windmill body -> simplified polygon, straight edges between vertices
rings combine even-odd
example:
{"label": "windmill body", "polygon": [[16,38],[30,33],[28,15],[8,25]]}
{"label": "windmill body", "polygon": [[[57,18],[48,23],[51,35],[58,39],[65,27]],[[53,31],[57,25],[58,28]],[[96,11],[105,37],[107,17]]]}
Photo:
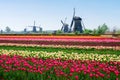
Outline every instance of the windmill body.
{"label": "windmill body", "polygon": [[66,34],[69,30],[68,24],[66,24],[65,23],[64,28],[63,30]]}
{"label": "windmill body", "polygon": [[83,20],[79,17],[76,16],[74,17],[73,18],[74,23],[73,32],[77,32],[75,31],[82,33],[83,33],[81,21]]}
{"label": "windmill body", "polygon": [[39,32],[42,32],[42,28],[41,27],[37,27],[39,28]]}
{"label": "windmill body", "polygon": [[27,28],[26,29],[25,27],[24,32],[27,32]]}

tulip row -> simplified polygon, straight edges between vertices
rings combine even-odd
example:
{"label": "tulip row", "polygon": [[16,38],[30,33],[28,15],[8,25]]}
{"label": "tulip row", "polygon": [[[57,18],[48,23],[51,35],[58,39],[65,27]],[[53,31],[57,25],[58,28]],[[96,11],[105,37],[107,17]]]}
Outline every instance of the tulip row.
{"label": "tulip row", "polygon": [[60,46],[62,47],[58,46],[56,47],[55,45],[54,47],[48,46],[32,46],[34,45],[30,46],[31,45],[27,46],[23,46],[25,45],[21,46],[11,45],[12,46],[7,45],[9,46],[5,45],[0,45],[0,50],[3,50],[1,49],[6,50],[20,50],[24,51],[22,50],[27,51],[43,51],[44,52],[45,51],[49,53],[50,52],[58,52],[58,51],[66,53],[78,53],[79,54],[84,53],[91,54],[89,53],[100,54],[109,54],[113,55],[111,54],[120,55],[119,51],[120,53],[120,50],[108,49],[102,49],[88,48],[90,47],[86,48],[75,48],[77,47],[67,48],[66,46],[64,47]]}
{"label": "tulip row", "polygon": [[120,62],[112,62],[114,61],[106,62],[92,61],[88,60],[84,61],[78,60],[70,60],[52,59],[48,59],[32,58],[28,57],[26,58],[19,56],[13,55],[15,56],[0,55],[0,78],[1,78],[5,80],[119,80],[120,78]]}
{"label": "tulip row", "polygon": [[29,47],[42,47],[46,48],[44,47],[49,48],[63,48],[67,49],[71,48],[82,49],[92,49],[90,48],[99,49],[97,50],[102,49],[107,49],[120,50],[120,46],[85,46],[71,45],[72,46],[66,45],[44,45],[30,44],[24,44],[10,43],[0,43],[0,46],[12,46],[10,47],[14,46],[18,47],[16,46],[20,47],[18,46]]}
{"label": "tulip row", "polygon": [[64,60],[70,60],[68,59],[73,60],[88,60],[103,61],[101,62],[106,61],[104,62],[108,61],[106,62],[111,61],[120,61],[120,55],[112,54],[102,54],[88,53],[72,53],[74,52],[70,53],[62,52],[63,51],[53,52],[39,51],[28,51],[14,50],[0,50],[0,55],[7,55],[12,56],[17,55],[25,57],[32,57],[36,58],[49,59],[49,58],[56,59],[60,58]]}
{"label": "tulip row", "polygon": [[87,36],[81,36],[83,37],[79,36],[0,36],[0,40],[46,40],[51,41],[49,40],[56,41],[57,40],[62,41],[60,40],[65,41],[69,41],[67,40],[71,41],[75,41],[88,42],[88,41],[91,42],[97,42],[95,41],[100,42],[120,42],[120,38],[111,38],[103,37],[99,37],[89,36],[91,37]]}
{"label": "tulip row", "polygon": [[20,37],[16,38],[9,38],[5,37],[7,38],[0,38],[0,40],[15,40],[19,41],[20,40],[24,40],[37,41],[69,41],[76,42],[74,41],[81,42],[120,42],[120,39],[116,38],[31,38],[33,37],[29,38],[31,37],[27,38],[28,37],[20,38],[22,37],[18,38]]}
{"label": "tulip row", "polygon": [[64,45],[75,46],[73,45],[78,46],[120,46],[120,42],[89,42],[88,40],[88,42],[74,41],[68,41],[70,40],[66,41],[64,41],[60,40],[62,41],[59,41],[55,40],[57,41],[51,40],[36,40],[38,41],[34,40],[8,40],[2,39],[4,40],[0,40],[0,43],[10,43],[23,44],[31,44],[44,45]]}
{"label": "tulip row", "polygon": [[86,36],[88,37],[83,37],[83,38],[79,36],[0,36],[0,44],[2,43],[6,43],[21,44],[29,44],[44,45],[58,45],[73,46],[107,46],[111,47],[109,46],[113,46],[117,47],[115,46],[120,46],[120,39],[118,38],[113,38],[97,37],[90,37]]}

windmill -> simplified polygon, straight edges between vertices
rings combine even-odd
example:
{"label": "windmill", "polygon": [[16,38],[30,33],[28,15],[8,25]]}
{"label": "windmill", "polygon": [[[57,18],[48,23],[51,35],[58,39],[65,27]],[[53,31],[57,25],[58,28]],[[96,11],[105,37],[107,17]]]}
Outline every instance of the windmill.
{"label": "windmill", "polygon": [[27,27],[32,27],[33,28],[32,32],[37,32],[36,25],[35,27],[35,22],[34,20],[34,25],[33,26],[29,26]]}
{"label": "windmill", "polygon": [[70,32],[72,32],[72,27],[74,23],[73,32],[79,31],[77,32],[83,33],[83,28],[85,28],[83,22],[82,23],[82,18],[81,18],[77,16],[75,16],[75,7],[74,9],[72,21],[70,27]]}
{"label": "windmill", "polygon": [[42,27],[38,26],[40,27],[36,27],[39,28],[39,32],[42,32]]}
{"label": "windmill", "polygon": [[24,32],[26,33],[27,32],[27,28],[24,28]]}
{"label": "windmill", "polygon": [[35,20],[34,23],[34,25],[33,26],[29,26],[27,27],[32,27],[32,29],[33,27],[32,32],[36,32],[35,33],[37,32],[37,28],[39,28],[39,31],[42,32],[42,28],[40,26],[36,26],[35,24]]}
{"label": "windmill", "polygon": [[61,23],[63,24],[61,30],[62,31],[65,33],[67,33],[69,31],[69,27],[67,26],[70,26],[66,23],[65,23],[67,18],[66,17],[64,23],[61,19]]}

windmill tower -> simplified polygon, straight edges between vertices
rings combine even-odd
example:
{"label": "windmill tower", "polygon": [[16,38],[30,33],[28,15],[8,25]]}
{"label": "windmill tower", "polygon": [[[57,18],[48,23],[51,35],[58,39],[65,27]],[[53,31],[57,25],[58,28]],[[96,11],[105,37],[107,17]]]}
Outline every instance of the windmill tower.
{"label": "windmill tower", "polygon": [[69,27],[67,26],[70,26],[66,23],[65,23],[67,18],[66,17],[64,23],[61,19],[61,23],[63,24],[61,30],[62,31],[65,33],[69,32]]}
{"label": "windmill tower", "polygon": [[72,25],[73,27],[73,32],[79,31],[77,32],[83,33],[83,31],[82,20],[83,19],[77,16],[75,16],[75,7],[74,10],[72,21],[70,27],[70,32],[72,32]]}

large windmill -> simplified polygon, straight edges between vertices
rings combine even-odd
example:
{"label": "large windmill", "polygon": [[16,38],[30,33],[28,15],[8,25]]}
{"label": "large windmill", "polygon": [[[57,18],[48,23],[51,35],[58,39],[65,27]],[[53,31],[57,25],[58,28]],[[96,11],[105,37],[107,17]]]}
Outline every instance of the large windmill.
{"label": "large windmill", "polygon": [[[77,16],[75,16],[75,7],[74,10],[72,21],[70,27],[70,32],[73,32],[71,31],[76,32],[76,31],[82,33],[83,33],[83,28],[85,28],[83,22],[82,23],[82,18],[81,18]],[[73,25],[73,29],[72,31],[72,27]]]}
{"label": "large windmill", "polygon": [[61,23],[63,24],[61,30],[62,31],[65,33],[68,33],[69,31],[69,27],[67,26],[70,26],[66,23],[66,19],[67,19],[66,17],[64,23],[61,19]]}

